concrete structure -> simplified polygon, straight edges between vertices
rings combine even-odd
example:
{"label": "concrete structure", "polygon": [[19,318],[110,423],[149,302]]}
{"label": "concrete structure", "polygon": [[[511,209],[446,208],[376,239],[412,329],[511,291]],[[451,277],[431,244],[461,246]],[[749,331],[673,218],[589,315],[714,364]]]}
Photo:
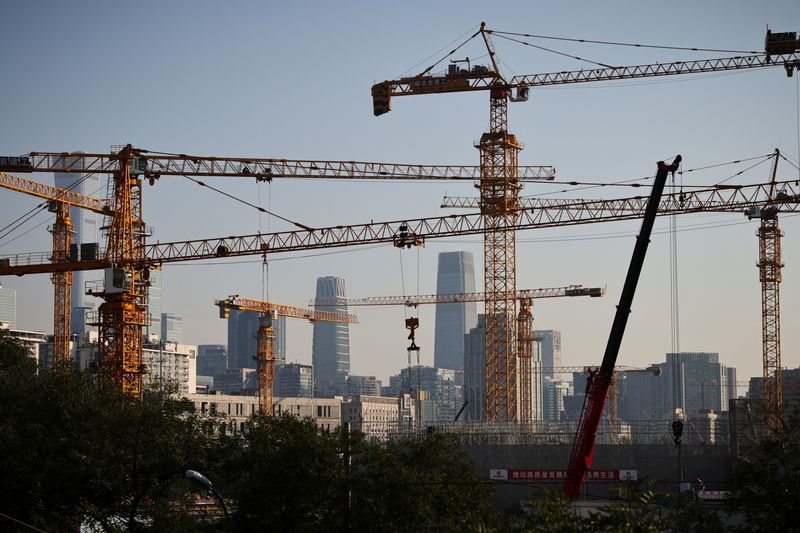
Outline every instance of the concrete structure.
{"label": "concrete structure", "polygon": [[197,347],[170,342],[157,344],[143,345],[142,361],[147,370],[143,381],[146,387],[173,384],[177,385],[179,394],[187,394],[194,393],[196,386],[196,367]]}
{"label": "concrete structure", "polygon": [[[258,400],[256,396],[227,395],[220,393],[213,394],[191,394],[186,397],[192,402],[196,413],[212,413],[225,415],[228,419],[230,429],[237,433],[245,431],[248,417],[258,411]],[[310,398],[274,397],[275,413],[286,412],[296,416],[313,418],[321,429],[332,431],[340,425],[342,398],[336,398],[328,399]]]}
{"label": "concrete structure", "polygon": [[[10,329],[3,327],[9,330],[10,335],[28,343],[30,357],[36,360],[37,364],[42,365],[46,365],[46,359],[47,343],[50,342],[52,347],[52,339],[45,332],[31,331]],[[52,359],[51,364],[52,367]]]}
{"label": "concrete structure", "polygon": [[[314,322],[313,327],[312,354],[312,364],[314,368],[316,392],[314,396],[325,397],[332,397],[338,395],[345,395],[347,391],[346,381],[350,373],[350,357],[349,324],[345,323],[323,322]],[[346,298],[345,279],[337,277],[327,276],[316,279],[316,300],[336,300],[340,301]],[[317,305],[316,309],[323,311],[347,312],[347,306],[343,302],[336,305],[328,306]]]}
{"label": "concrete structure", "polygon": [[160,338],[163,343],[171,342],[174,343],[183,343],[183,316],[171,313],[161,313],[161,334]]}
{"label": "concrete structure", "polygon": [[212,344],[210,345],[198,345],[197,366],[197,375],[208,376],[213,376],[228,367],[228,353],[225,345]]}
{"label": "concrete structure", "polygon": [[309,365],[305,365],[294,363],[285,363],[276,365],[273,396],[310,398],[313,394],[313,368]]}
{"label": "concrete structure", "polygon": [[[351,428],[363,432],[367,438],[384,441],[388,439],[389,435],[396,430],[401,420],[401,398],[393,398],[366,396],[356,396],[342,403],[342,422],[350,424]],[[407,405],[404,410],[408,411]]]}
{"label": "concrete structure", "polygon": [[[435,319],[434,367],[441,368],[464,370],[464,335],[477,325],[477,302],[466,302],[457,304],[436,304]],[[470,252],[456,251],[438,253],[437,279],[436,294],[475,293],[474,259]]]}
{"label": "concrete structure", "polygon": [[[99,254],[99,248],[96,243],[101,242],[100,221],[100,215],[87,210],[72,206],[70,210],[70,217],[74,229],[73,242],[70,252],[71,259],[92,259]],[[76,271],[73,275],[71,325],[72,333],[79,334],[89,330],[87,314],[96,311],[100,302],[98,298],[85,295],[85,283],[100,279],[101,271]],[[100,174],[54,173],[55,187],[69,190],[87,196],[98,198],[101,187]]]}
{"label": "concrete structure", "polygon": [[[257,339],[259,324],[259,313],[231,309],[228,321],[228,368],[253,368],[255,364],[255,358],[257,347]],[[275,357],[276,361],[281,362],[286,360],[286,317],[280,317],[273,322]]]}
{"label": "concrete structure", "polygon": [[16,330],[16,290],[9,288],[4,288],[0,282],[0,327],[4,327],[5,329]]}
{"label": "concrete structure", "polygon": [[[348,386],[348,396],[381,396],[382,390],[382,386],[381,381],[374,376],[362,376],[350,375],[347,380]],[[392,397],[396,397],[396,395],[392,395]]]}

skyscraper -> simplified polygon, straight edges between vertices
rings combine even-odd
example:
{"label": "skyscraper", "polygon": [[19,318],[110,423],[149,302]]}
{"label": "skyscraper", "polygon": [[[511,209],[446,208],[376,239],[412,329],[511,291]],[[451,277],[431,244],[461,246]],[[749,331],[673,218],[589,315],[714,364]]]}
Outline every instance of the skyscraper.
{"label": "skyscraper", "polygon": [[[260,315],[254,312],[231,309],[228,321],[228,368],[256,368],[255,358],[257,349],[257,340]],[[279,317],[273,321],[273,332],[276,337],[274,345],[275,351],[274,357],[278,363],[286,360],[286,317]]]}
{"label": "skyscraper", "polygon": [[163,273],[161,270],[150,270],[149,284],[148,289],[148,307],[147,311],[150,318],[150,323],[145,329],[145,334],[147,338],[154,341],[161,338],[161,326]]}
{"label": "skyscraper", "polygon": [[16,329],[16,293],[15,289],[3,288],[0,282],[0,323],[7,324],[8,329]]}
{"label": "skyscraper", "polygon": [[225,345],[199,345],[198,349],[196,369],[198,375],[209,376],[213,376],[227,368],[228,355]]}
{"label": "skyscraper", "polygon": [[[455,304],[437,304],[435,314],[435,332],[434,367],[460,370],[464,368],[464,337],[477,323],[477,302],[466,302]],[[469,251],[439,252],[437,272],[437,294],[454,294],[475,292],[474,258]]]}
{"label": "skyscraper", "polygon": [[728,401],[727,371],[726,366],[719,363],[719,354],[703,352],[681,352],[679,353],[667,353],[666,369],[667,377],[671,386],[670,409],[682,409],[684,413],[690,416],[694,416],[701,411],[709,410],[720,411],[728,411]]}
{"label": "skyscraper", "polygon": [[541,337],[541,363],[543,376],[558,379],[560,375],[552,368],[562,366],[561,357],[561,332],[553,330],[537,330],[533,332],[535,336]]}
{"label": "skyscraper", "polygon": [[[317,390],[317,396],[323,397],[347,394],[347,385],[346,380],[350,373],[350,359],[349,324],[332,322],[315,322],[313,326],[312,361]],[[316,305],[316,309],[325,311],[346,312],[347,307],[343,300],[346,298],[345,282],[343,278],[330,276],[316,278],[316,301],[336,301],[334,305]]]}
{"label": "skyscraper", "polygon": [[168,342],[183,343],[183,316],[171,313],[161,313],[161,341],[165,343]]}
{"label": "skyscraper", "polygon": [[[89,312],[96,310],[99,304],[96,297],[85,295],[85,282],[98,279],[97,274],[90,271],[75,271],[73,275],[71,322],[71,332],[79,334],[88,331],[86,316]],[[70,255],[80,254],[82,260],[90,257],[82,257],[91,251],[91,247],[82,247],[83,244],[98,243],[100,239],[99,222],[99,215],[90,211],[73,206],[70,210],[70,216],[74,231],[73,244]],[[55,186],[87,196],[99,198],[100,182],[99,174],[55,173]],[[98,252],[95,248],[93,253]]]}

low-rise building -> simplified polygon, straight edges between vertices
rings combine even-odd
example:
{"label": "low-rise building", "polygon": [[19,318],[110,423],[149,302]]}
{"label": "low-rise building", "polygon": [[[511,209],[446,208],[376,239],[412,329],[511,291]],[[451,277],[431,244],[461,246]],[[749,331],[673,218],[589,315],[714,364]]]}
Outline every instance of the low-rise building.
{"label": "low-rise building", "polygon": [[350,424],[351,428],[363,432],[367,438],[386,441],[390,434],[396,432],[401,418],[401,399],[372,396],[355,396],[343,402],[342,407],[342,422]]}

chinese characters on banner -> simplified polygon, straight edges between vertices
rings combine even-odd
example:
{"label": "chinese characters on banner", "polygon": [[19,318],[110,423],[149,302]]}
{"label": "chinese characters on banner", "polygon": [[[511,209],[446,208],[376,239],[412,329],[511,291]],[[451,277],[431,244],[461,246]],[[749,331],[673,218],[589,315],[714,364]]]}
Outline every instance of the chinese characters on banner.
{"label": "chinese characters on banner", "polygon": [[[566,477],[566,469],[549,469],[545,470],[531,469],[491,469],[489,475],[490,479],[500,480],[549,481],[563,481]],[[632,481],[638,479],[638,470],[615,470],[591,470],[586,473],[586,481]]]}

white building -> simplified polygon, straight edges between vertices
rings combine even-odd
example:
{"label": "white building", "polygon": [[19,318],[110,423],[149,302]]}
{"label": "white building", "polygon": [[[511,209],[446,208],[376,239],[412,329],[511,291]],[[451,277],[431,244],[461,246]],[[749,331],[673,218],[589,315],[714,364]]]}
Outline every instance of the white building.
{"label": "white building", "polygon": [[387,440],[390,434],[396,432],[401,418],[401,399],[395,398],[368,396],[355,396],[342,402],[342,422],[350,424],[351,429],[359,430],[364,433],[366,437],[378,440]]}
{"label": "white building", "polygon": [[168,342],[160,345],[146,345],[142,351],[142,362],[145,366],[146,370],[144,381],[145,386],[163,383],[175,383],[178,387],[178,391],[182,394],[194,393],[196,388],[196,363],[197,347],[192,345],[186,345]]}

